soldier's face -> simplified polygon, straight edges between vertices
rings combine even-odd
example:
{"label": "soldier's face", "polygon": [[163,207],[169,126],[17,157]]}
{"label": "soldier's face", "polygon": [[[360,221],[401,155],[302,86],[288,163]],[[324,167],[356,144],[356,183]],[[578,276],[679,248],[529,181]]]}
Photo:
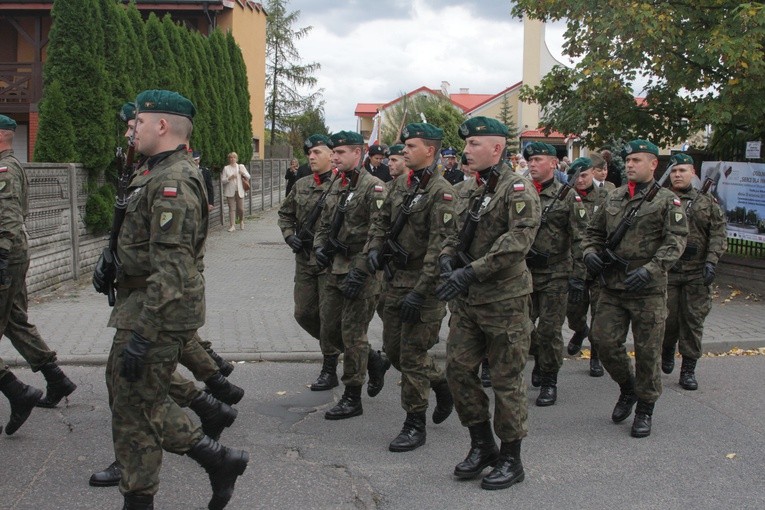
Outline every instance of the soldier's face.
{"label": "soldier's face", "polygon": [[495,165],[500,159],[504,146],[500,137],[488,136],[473,136],[466,139],[466,145],[463,151],[467,159],[471,169],[475,171],[481,171]]}
{"label": "soldier's face", "polygon": [[534,181],[541,182],[545,182],[552,178],[557,162],[557,158],[549,155],[532,155],[528,161],[529,174]]}
{"label": "soldier's face", "polygon": [[389,169],[391,176],[396,177],[403,174],[406,168],[405,166],[404,157],[401,155],[391,155],[389,158]]}
{"label": "soldier's face", "polygon": [[308,154],[308,159],[311,170],[315,173],[321,173],[330,169],[332,152],[325,146],[318,146],[311,149]]}
{"label": "soldier's face", "polygon": [[124,136],[126,139],[130,139],[132,136],[135,129],[135,119],[132,119],[127,122],[127,127]]}
{"label": "soldier's face", "polygon": [[593,179],[592,169],[588,169],[588,170],[580,172],[575,184],[575,189],[578,191],[584,191],[588,189],[592,185]]}
{"label": "soldier's face", "polygon": [[167,131],[167,127],[163,120],[158,114],[150,113],[138,113],[135,120],[135,150],[145,156],[152,156],[158,152],[157,149],[160,135]]}
{"label": "soldier's face", "polygon": [[693,165],[687,164],[677,165],[671,170],[670,176],[672,187],[677,190],[685,189],[691,185],[692,179],[695,173],[694,170]]}
{"label": "soldier's face", "polygon": [[653,178],[654,172],[658,164],[658,160],[653,154],[647,153],[638,153],[628,155],[625,161],[626,167],[627,181],[641,183],[648,182]]}
{"label": "soldier's face", "polygon": [[415,138],[406,140],[403,154],[406,167],[414,170],[418,170],[427,166],[432,161],[432,157],[434,153],[434,148],[427,146],[421,138]]}
{"label": "soldier's face", "polygon": [[331,160],[333,165],[343,172],[351,171],[357,167],[361,153],[361,148],[357,146],[340,146],[333,149],[333,152]]}

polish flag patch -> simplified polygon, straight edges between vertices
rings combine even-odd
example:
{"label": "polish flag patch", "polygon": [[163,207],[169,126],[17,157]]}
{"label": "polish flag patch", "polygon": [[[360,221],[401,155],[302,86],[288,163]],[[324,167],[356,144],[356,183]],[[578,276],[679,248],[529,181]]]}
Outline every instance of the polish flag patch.
{"label": "polish flag patch", "polygon": [[525,189],[525,185],[522,183],[517,183],[513,185],[513,190],[517,192],[520,191],[524,191]]}
{"label": "polish flag patch", "polygon": [[9,171],[7,166],[5,167],[0,167],[0,173]]}
{"label": "polish flag patch", "polygon": [[444,193],[443,196],[443,200],[448,201],[452,201],[453,199],[453,195],[448,193]]}
{"label": "polish flag patch", "polygon": [[676,206],[680,207],[681,206],[681,202],[679,198],[674,198],[673,200],[673,204]]}
{"label": "polish flag patch", "polygon": [[163,192],[163,197],[177,197],[177,187],[164,187]]}
{"label": "polish flag patch", "polygon": [[382,192],[384,191],[384,187],[379,185],[375,185],[374,188],[374,192]]}
{"label": "polish flag patch", "polygon": [[581,203],[582,202],[582,198],[578,195],[575,195],[575,199],[576,201]]}

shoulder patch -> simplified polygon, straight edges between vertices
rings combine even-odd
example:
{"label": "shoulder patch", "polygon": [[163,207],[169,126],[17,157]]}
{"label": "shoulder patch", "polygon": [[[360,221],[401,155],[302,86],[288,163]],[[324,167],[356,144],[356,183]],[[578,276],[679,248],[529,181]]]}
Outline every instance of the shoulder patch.
{"label": "shoulder patch", "polygon": [[525,185],[522,183],[517,183],[513,185],[513,190],[517,192],[520,191],[524,191],[525,189]]}
{"label": "shoulder patch", "polygon": [[673,200],[673,204],[676,206],[680,207],[681,205],[681,200],[678,198],[674,198]]}
{"label": "shoulder patch", "polygon": [[0,167],[0,173],[9,171],[7,166],[4,167]]}
{"label": "shoulder patch", "polygon": [[374,188],[374,192],[382,192],[384,191],[384,187],[381,185],[375,185]]}
{"label": "shoulder patch", "polygon": [[453,195],[449,193],[444,193],[443,196],[443,200],[445,201],[449,201],[453,200]]}
{"label": "shoulder patch", "polygon": [[582,199],[580,195],[576,194],[575,197],[576,202],[582,203]]}
{"label": "shoulder patch", "polygon": [[163,197],[177,197],[177,187],[165,186],[163,189]]}

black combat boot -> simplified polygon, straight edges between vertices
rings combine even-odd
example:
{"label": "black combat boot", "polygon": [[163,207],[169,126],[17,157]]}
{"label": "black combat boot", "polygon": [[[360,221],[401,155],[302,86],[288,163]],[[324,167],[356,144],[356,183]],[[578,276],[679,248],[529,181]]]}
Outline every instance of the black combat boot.
{"label": "black combat boot", "polygon": [[209,393],[210,393],[217,399],[229,405],[234,405],[240,401],[244,395],[244,390],[241,388],[231,383],[219,372],[205,381]]}
{"label": "black combat boot", "polygon": [[627,382],[621,385],[621,389],[619,398],[612,412],[612,421],[615,423],[619,423],[625,420],[631,413],[633,407],[637,401],[635,394],[634,383],[635,385],[634,377],[631,375]]}
{"label": "black combat boot", "polygon": [[230,406],[216,399],[211,395],[200,391],[200,394],[191,401],[189,406],[200,418],[203,432],[208,436],[217,441],[224,429],[231,426],[234,422],[239,412]]}
{"label": "black combat boot", "polygon": [[129,493],[124,495],[124,501],[123,510],[154,510],[153,500],[155,496],[151,495],[147,495],[131,494]]}
{"label": "black combat boot", "polygon": [[454,476],[461,479],[472,479],[478,476],[486,467],[495,465],[499,457],[499,451],[496,445],[490,422],[486,421],[469,427],[468,426],[471,438],[471,448],[466,458],[460,463],[455,466],[454,472]]}
{"label": "black combat boot", "polygon": [[516,483],[523,481],[525,477],[520,455],[521,440],[520,439],[507,443],[503,442],[500,448],[499,457],[493,470],[487,476],[482,479],[481,486],[483,489],[494,490],[507,488]]}
{"label": "black combat boot", "polygon": [[323,363],[321,371],[317,379],[309,388],[313,391],[322,391],[329,390],[339,385],[337,374],[338,355],[325,355],[323,358]]}
{"label": "black combat boot", "polygon": [[654,407],[654,403],[649,403],[642,401],[638,401],[635,411],[635,415],[631,430],[631,437],[640,438],[649,436],[651,432],[652,419],[652,415]]}
{"label": "black combat boot", "polygon": [[481,366],[481,370],[480,377],[482,386],[486,388],[491,387],[491,377],[489,367],[488,358],[484,357],[482,361]]}
{"label": "black combat boot", "polygon": [[580,332],[574,332],[567,346],[567,351],[569,355],[573,356],[579,353],[584,339],[588,337],[590,329],[589,326],[585,325],[585,329]]}
{"label": "black combat boot", "polygon": [[210,357],[214,360],[216,364],[219,368],[220,373],[225,377],[227,377],[232,373],[235,368],[233,364],[224,359],[216,352],[212,348],[206,351]]}
{"label": "black combat boot", "polygon": [[539,367],[535,358],[534,366],[532,370],[531,377],[531,383],[533,387],[540,387],[541,383],[541,371]]}
{"label": "black combat boot", "polygon": [[434,384],[432,388],[436,398],[436,407],[433,412],[432,417],[433,422],[436,424],[442,423],[452,413],[454,406],[453,399],[446,379]]}
{"label": "black combat boot", "polygon": [[199,463],[208,474],[211,483],[213,494],[208,506],[208,510],[222,510],[232,497],[236,480],[246,469],[249,459],[249,454],[245,451],[225,447],[206,436],[199,441],[187,452],[188,456]]}
{"label": "black combat boot", "polygon": [[325,419],[332,420],[339,420],[354,417],[363,414],[363,410],[361,400],[361,386],[346,386],[343,394],[341,398],[335,406],[325,413]]}
{"label": "black combat boot", "polygon": [[387,356],[378,351],[370,350],[367,369],[369,377],[367,392],[368,396],[374,397],[380,393],[384,386],[384,379],[386,371],[390,368],[391,363]]}
{"label": "black combat boot", "polygon": [[38,401],[42,398],[43,394],[41,390],[25,384],[18,380],[13,373],[9,373],[0,380],[0,391],[9,399],[11,410],[11,415],[6,427],[6,434],[11,435],[17,431],[28,418]]}
{"label": "black combat boot", "polygon": [[675,350],[674,345],[671,347],[664,347],[662,350],[662,356],[661,367],[662,371],[666,374],[672,374],[675,364]]}
{"label": "black combat boot", "polygon": [[592,377],[602,377],[604,374],[604,369],[600,360],[597,350],[592,346],[591,351],[589,374]]}
{"label": "black combat boot", "polygon": [[682,357],[681,371],[680,374],[679,383],[684,390],[697,390],[698,384],[695,375],[695,369],[697,361],[698,360],[685,357]]}
{"label": "black combat boot", "polygon": [[539,394],[536,400],[536,405],[542,407],[554,405],[557,399],[557,372],[542,372],[541,377],[541,386]]}
{"label": "black combat boot", "polygon": [[413,450],[426,443],[426,424],[425,411],[416,413],[408,413],[401,431],[397,437],[388,445],[391,452],[404,452]]}
{"label": "black combat boot", "polygon": [[116,460],[104,470],[94,473],[90,478],[89,485],[97,487],[118,486],[121,479],[121,471],[122,467],[120,463]]}
{"label": "black combat boot", "polygon": [[55,363],[46,363],[40,369],[47,382],[46,396],[37,402],[36,406],[46,408],[53,408],[65,397],[71,394],[77,388],[76,384],[71,381]]}

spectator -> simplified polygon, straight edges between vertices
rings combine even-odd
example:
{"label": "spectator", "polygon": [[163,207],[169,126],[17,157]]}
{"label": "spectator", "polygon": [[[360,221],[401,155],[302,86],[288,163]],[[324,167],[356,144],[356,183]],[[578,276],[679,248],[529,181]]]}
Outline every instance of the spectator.
{"label": "spectator", "polygon": [[214,207],[214,200],[215,200],[213,183],[212,180],[212,174],[209,168],[205,167],[200,164],[201,152],[197,151],[193,151],[192,156],[194,161],[199,168],[203,176],[207,193],[208,205],[208,211],[212,211]]}
{"label": "spectator", "polygon": [[622,179],[621,170],[616,162],[613,157],[611,151],[607,150],[602,150],[600,154],[606,162],[607,166],[607,172],[606,181],[613,183],[615,187],[620,187],[622,184]]}
{"label": "spectator", "polygon": [[285,174],[285,180],[287,181],[286,188],[286,195],[289,195],[291,190],[298,178],[299,163],[297,159],[292,159],[288,168]]}
{"label": "spectator", "polygon": [[221,172],[221,180],[223,188],[223,194],[226,198],[229,209],[230,226],[228,232],[234,232],[236,220],[240,223],[240,227],[243,231],[244,225],[244,213],[243,200],[245,192],[243,187],[242,180],[246,178],[249,182],[250,176],[243,164],[238,164],[238,156],[235,152],[231,152],[228,156],[229,164],[225,166]]}

